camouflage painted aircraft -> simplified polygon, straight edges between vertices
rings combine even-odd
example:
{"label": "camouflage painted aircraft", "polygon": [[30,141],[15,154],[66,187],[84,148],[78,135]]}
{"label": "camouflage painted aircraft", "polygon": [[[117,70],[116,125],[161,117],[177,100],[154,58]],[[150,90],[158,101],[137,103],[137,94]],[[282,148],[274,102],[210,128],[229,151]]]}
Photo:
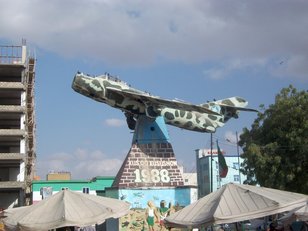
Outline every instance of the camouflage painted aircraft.
{"label": "camouflage painted aircraft", "polygon": [[177,100],[169,100],[158,97],[146,92],[135,89],[119,79],[111,76],[107,74],[95,77],[78,72],[75,76],[71,87],[77,92],[83,95],[123,111],[127,119],[128,127],[134,131],[136,121],[140,115],[146,115],[147,117],[155,119],[157,117],[162,116],[167,124],[175,126],[184,129],[201,132],[215,132],[217,127],[221,127],[231,118],[238,118],[239,111],[257,111],[253,109],[246,108],[248,102],[242,98],[238,97],[233,97],[229,98],[196,105]]}

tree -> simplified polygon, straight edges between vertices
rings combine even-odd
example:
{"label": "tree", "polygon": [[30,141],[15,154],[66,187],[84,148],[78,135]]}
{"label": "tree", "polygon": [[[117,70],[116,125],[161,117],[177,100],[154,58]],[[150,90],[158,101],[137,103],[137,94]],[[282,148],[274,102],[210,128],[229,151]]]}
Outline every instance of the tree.
{"label": "tree", "polygon": [[266,110],[262,104],[260,107],[263,112],[258,112],[258,117],[253,123],[250,130],[244,127],[239,144],[243,149],[243,153],[241,156],[244,160],[241,170],[248,177],[245,183],[252,184],[259,184],[262,186],[301,193],[308,194],[308,120],[307,116],[308,110],[308,91],[298,91],[291,85],[287,88],[283,88],[275,99],[275,103],[271,105]]}

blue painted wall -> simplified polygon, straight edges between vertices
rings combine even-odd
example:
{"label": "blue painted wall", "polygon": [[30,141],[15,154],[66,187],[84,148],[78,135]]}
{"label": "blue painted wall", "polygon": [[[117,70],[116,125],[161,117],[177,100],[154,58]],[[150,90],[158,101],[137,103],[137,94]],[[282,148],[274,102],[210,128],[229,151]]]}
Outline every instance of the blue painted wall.
{"label": "blue painted wall", "polygon": [[147,201],[153,201],[158,208],[161,200],[165,200],[167,206],[170,202],[173,205],[186,206],[192,203],[197,199],[197,195],[192,195],[197,192],[196,189],[188,187],[178,187],[176,188],[162,188],[158,189],[154,188],[128,189],[116,189],[106,188],[106,196],[115,198],[127,201],[131,204],[131,208],[143,208],[143,209],[147,207]]}

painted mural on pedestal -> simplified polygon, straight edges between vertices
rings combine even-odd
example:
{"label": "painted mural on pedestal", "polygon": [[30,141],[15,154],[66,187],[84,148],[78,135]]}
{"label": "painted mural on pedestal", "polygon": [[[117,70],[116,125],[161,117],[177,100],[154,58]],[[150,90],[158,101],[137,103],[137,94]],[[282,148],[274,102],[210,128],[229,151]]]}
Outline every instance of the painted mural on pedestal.
{"label": "painted mural on pedestal", "polygon": [[155,212],[154,221],[154,230],[165,230],[162,222],[164,218],[197,200],[197,188],[185,187],[176,187],[172,188],[152,188],[144,189],[146,188],[134,189],[118,189],[120,190],[114,188],[107,191],[107,196],[124,200],[131,202],[131,212],[125,216],[120,219],[119,224],[119,230],[149,230],[147,219],[147,210],[150,203],[153,207]]}

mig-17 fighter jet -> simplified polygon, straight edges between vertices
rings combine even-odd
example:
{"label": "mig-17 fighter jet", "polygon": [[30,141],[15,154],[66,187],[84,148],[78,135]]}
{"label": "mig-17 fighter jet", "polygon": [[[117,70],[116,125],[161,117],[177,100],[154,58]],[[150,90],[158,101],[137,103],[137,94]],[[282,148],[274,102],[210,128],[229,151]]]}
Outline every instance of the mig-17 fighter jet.
{"label": "mig-17 fighter jet", "polygon": [[168,100],[131,87],[127,84],[119,79],[106,74],[95,77],[78,72],[75,76],[71,87],[77,92],[83,95],[123,111],[127,119],[128,127],[133,130],[138,117],[142,115],[155,119],[161,115],[164,119],[166,124],[172,125],[184,129],[201,132],[208,132],[212,133],[216,131],[216,128],[221,127],[231,118],[238,118],[239,111],[257,111],[253,109],[246,108],[248,102],[242,98],[238,97],[233,97],[229,98],[196,105],[177,100]]}

